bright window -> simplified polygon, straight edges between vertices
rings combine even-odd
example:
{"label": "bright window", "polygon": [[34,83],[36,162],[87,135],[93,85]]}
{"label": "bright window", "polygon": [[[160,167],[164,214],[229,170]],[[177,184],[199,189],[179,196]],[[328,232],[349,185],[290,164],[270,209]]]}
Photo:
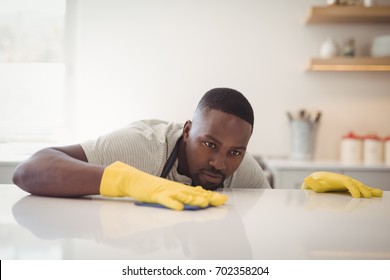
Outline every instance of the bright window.
{"label": "bright window", "polygon": [[59,134],[65,127],[64,91],[65,87],[66,73],[64,58],[64,44],[66,0],[1,0],[0,5],[0,142],[12,142],[16,141],[31,142],[44,142],[57,140]]}

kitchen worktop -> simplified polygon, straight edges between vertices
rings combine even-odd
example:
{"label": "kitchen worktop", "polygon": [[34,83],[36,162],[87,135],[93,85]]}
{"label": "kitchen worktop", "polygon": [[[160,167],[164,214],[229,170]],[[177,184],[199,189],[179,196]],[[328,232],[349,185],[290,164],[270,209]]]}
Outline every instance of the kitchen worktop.
{"label": "kitchen worktop", "polygon": [[309,191],[289,189],[259,190],[249,189],[222,191],[230,197],[225,206],[195,211],[176,211],[165,209],[137,206],[132,199],[108,199],[98,196],[94,196],[74,199],[32,196],[11,184],[0,185],[0,259],[178,259],[376,259],[390,259],[390,192],[385,191],[383,198],[359,199],[352,198],[348,193],[326,193],[320,194]]}

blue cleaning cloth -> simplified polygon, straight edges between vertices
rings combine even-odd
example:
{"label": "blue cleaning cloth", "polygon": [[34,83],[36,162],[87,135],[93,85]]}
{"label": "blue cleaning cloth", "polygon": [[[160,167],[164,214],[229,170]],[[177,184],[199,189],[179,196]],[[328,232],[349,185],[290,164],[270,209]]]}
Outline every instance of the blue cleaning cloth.
{"label": "blue cleaning cloth", "polygon": [[[152,207],[161,208],[170,209],[165,206],[157,203],[151,203],[135,202],[135,205],[140,206],[147,206]],[[190,205],[184,205],[184,209],[182,210],[202,210],[207,208],[210,206],[204,207],[202,207]]]}

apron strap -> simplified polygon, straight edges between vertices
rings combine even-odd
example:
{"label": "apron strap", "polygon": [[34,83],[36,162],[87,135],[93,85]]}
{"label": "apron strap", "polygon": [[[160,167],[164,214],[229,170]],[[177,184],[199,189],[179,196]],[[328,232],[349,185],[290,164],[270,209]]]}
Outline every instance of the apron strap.
{"label": "apron strap", "polygon": [[162,178],[167,178],[167,177],[173,166],[177,158],[179,151],[180,144],[182,139],[182,135],[177,141],[174,148],[168,158],[163,168],[162,172],[160,176]]}

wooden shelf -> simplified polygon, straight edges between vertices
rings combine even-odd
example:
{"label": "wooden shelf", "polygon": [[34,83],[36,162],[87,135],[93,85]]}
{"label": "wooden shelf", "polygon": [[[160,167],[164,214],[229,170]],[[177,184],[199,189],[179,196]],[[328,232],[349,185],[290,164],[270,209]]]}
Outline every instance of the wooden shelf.
{"label": "wooden shelf", "polygon": [[306,23],[310,24],[323,23],[355,23],[359,22],[364,23],[386,23],[390,22],[390,6],[376,6],[372,7],[356,6],[341,6],[331,5],[329,6],[319,6],[311,7],[307,16]]}
{"label": "wooden shelf", "polygon": [[333,58],[327,59],[316,58],[312,58],[309,67],[308,71],[390,71],[390,57],[337,57]]}

